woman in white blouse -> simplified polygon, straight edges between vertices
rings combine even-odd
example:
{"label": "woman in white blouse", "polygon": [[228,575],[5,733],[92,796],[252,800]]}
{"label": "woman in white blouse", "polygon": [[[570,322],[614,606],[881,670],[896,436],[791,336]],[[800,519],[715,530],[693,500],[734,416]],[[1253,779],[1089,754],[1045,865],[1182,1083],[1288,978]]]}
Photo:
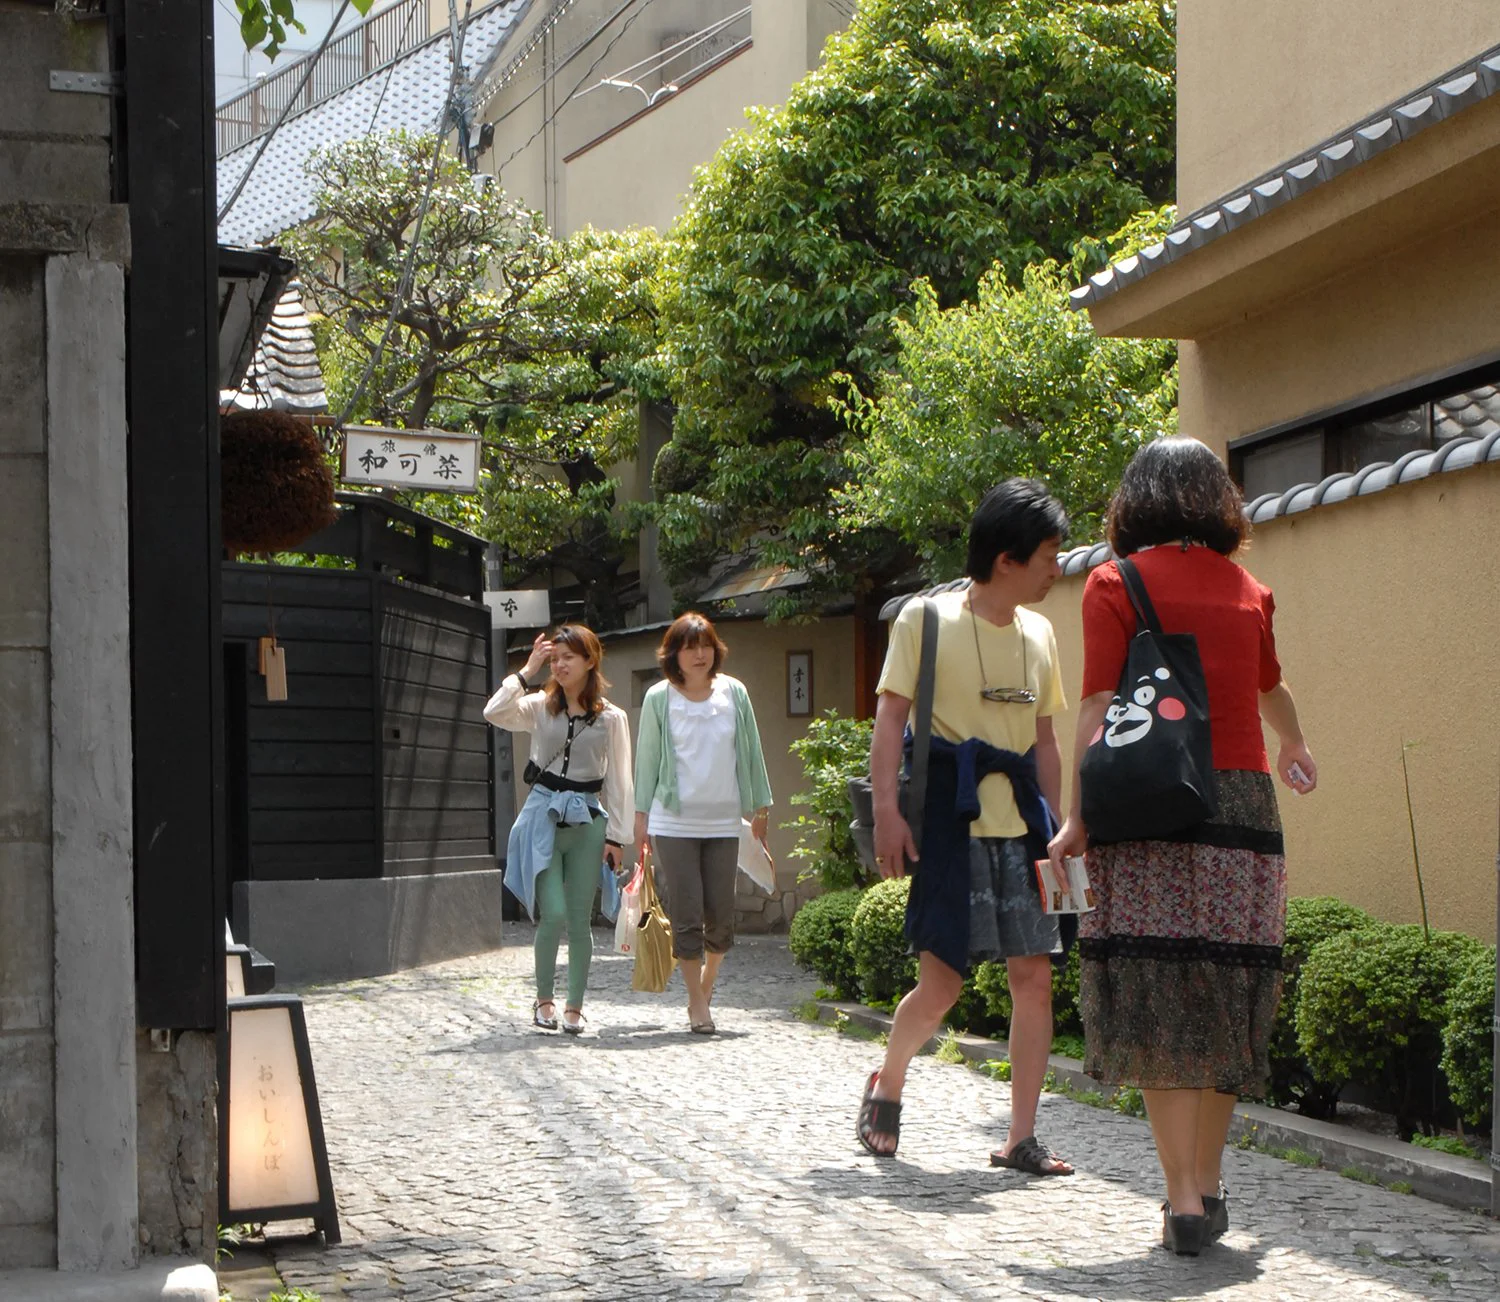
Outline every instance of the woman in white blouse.
{"label": "woman in white blouse", "polygon": [[727,649],[706,617],[690,612],[670,625],[656,655],[666,679],[647,690],[642,706],[635,789],[635,842],[643,848],[649,833],[677,956],[688,995],[690,1030],[702,1034],[715,1033],[710,1004],[720,963],[733,942],[736,875],[742,816],[750,819],[753,836],[764,844],[771,793],[753,708],[743,683],[719,671]]}
{"label": "woman in white blouse", "polygon": [[[609,684],[599,671],[604,652],[596,635],[583,625],[565,624],[549,638],[540,633],[521,672],[507,676],[483,710],[487,720],[498,727],[531,733],[530,756],[524,779],[533,785],[509,835],[505,882],[537,922],[534,950],[537,991],[532,1022],[546,1031],[558,1029],[554,998],[556,959],[564,924],[568,935],[568,992],[560,1029],[575,1036],[583,1030],[582,1006],[592,957],[591,918],[603,862],[618,873],[627,860],[633,804],[631,751],[628,722],[623,711],[603,697]],[[543,688],[538,685],[549,662],[553,679]]]}

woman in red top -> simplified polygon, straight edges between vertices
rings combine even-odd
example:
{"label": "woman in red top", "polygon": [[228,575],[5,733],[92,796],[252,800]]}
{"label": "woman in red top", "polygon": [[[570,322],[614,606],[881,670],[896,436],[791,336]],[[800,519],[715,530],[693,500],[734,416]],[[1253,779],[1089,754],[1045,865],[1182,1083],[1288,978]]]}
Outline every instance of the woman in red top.
{"label": "woman in red top", "polygon": [[[1261,725],[1264,720],[1281,740],[1276,770],[1294,792],[1311,792],[1317,775],[1275,652],[1272,593],[1231,559],[1249,534],[1240,493],[1217,455],[1193,438],[1167,438],[1146,445],[1129,463],[1108,511],[1108,534],[1115,555],[1132,556],[1165,632],[1195,635],[1207,686],[1219,813],[1169,839],[1092,845],[1087,852],[1098,908],[1081,919],[1082,1005],[1089,1074],[1105,1082],[1141,1088],[1167,1185],[1163,1245],[1192,1256],[1229,1227],[1220,1166],[1236,1096],[1263,1094],[1268,1074],[1268,1048],[1280,997],[1286,892],[1281,825]],[[1082,600],[1085,670],[1074,760],[1071,813],[1049,848],[1054,858],[1083,853],[1089,838],[1080,816],[1078,763],[1101,725],[1118,683],[1138,621],[1117,568],[1109,563],[1089,575]]]}

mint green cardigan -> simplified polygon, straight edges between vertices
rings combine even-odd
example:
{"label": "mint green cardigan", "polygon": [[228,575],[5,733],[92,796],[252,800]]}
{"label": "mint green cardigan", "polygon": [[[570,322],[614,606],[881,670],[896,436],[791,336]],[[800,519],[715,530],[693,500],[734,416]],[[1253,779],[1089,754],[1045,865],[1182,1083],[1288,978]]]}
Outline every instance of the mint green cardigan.
{"label": "mint green cardigan", "polygon": [[[649,813],[656,797],[669,812],[680,813],[675,754],[667,724],[668,682],[662,679],[648,690],[643,700],[636,754],[635,801],[637,812]],[[753,708],[743,683],[723,673],[719,677],[728,685],[736,707],[736,769],[742,814],[748,814],[771,805],[772,795]]]}

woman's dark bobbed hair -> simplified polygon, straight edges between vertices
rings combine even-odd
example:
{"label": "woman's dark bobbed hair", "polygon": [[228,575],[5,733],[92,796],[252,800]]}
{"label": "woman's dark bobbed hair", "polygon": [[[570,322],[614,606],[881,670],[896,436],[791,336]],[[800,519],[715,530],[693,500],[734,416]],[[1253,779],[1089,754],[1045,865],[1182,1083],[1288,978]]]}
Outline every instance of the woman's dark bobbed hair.
{"label": "woman's dark bobbed hair", "polygon": [[1111,501],[1107,517],[1107,537],[1115,553],[1123,557],[1150,546],[1186,540],[1201,543],[1227,557],[1242,546],[1250,534],[1250,525],[1244,514],[1242,495],[1221,459],[1204,444],[1190,437],[1167,437],[1146,444],[1132,458]]}

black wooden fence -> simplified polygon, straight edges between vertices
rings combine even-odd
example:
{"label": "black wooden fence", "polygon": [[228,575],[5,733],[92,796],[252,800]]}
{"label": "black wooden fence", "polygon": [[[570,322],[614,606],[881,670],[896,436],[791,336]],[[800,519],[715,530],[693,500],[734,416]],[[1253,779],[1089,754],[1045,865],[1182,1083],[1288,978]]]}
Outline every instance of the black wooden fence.
{"label": "black wooden fence", "polygon": [[[236,881],[371,877],[494,868],[491,731],[481,716],[491,679],[489,614],[477,600],[421,586],[379,571],[226,564],[223,573],[223,623],[226,663],[226,745],[231,879]],[[285,701],[269,701],[258,665],[258,639],[272,632],[285,649],[288,693]]]}

